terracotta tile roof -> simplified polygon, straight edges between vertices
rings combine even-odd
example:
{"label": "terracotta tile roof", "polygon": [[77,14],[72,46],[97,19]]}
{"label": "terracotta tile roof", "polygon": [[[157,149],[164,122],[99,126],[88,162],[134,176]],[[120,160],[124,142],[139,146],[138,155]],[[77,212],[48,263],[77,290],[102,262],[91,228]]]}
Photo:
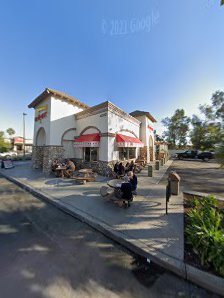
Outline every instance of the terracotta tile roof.
{"label": "terracotta tile roof", "polygon": [[78,106],[85,109],[88,108],[89,108],[89,106],[75,98],[63,92],[48,88],[46,88],[42,93],[31,102],[28,106],[30,108],[34,108],[50,95],[57,97],[63,101],[67,102],[73,105]]}
{"label": "terracotta tile roof", "polygon": [[136,110],[136,111],[131,112],[130,115],[134,117],[143,116],[145,116],[149,118],[149,120],[150,120],[155,123],[156,122],[157,122],[153,116],[148,112]]}

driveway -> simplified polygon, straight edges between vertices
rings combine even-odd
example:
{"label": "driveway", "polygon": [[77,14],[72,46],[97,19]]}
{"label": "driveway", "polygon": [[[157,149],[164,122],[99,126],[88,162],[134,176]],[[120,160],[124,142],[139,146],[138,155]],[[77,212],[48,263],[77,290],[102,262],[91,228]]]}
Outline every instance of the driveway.
{"label": "driveway", "polygon": [[[218,164],[212,161],[206,162],[199,160],[184,160],[174,160],[168,172],[173,170],[179,174],[181,178],[181,190],[189,190],[208,193],[214,194],[218,197],[224,197],[224,170],[220,168]],[[162,183],[167,183],[168,173],[163,177]]]}

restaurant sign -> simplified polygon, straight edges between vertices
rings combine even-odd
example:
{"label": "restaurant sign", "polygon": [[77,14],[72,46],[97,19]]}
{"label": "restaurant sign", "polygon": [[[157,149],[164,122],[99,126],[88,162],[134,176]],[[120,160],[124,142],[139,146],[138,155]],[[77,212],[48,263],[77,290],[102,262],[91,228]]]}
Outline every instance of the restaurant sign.
{"label": "restaurant sign", "polygon": [[154,131],[154,128],[149,125],[148,124],[148,129],[152,131]]}
{"label": "restaurant sign", "polygon": [[48,106],[46,105],[44,106],[39,107],[35,110],[37,110],[39,114],[35,118],[36,123],[38,121],[42,122],[40,121],[45,118],[46,116],[47,118],[47,111],[46,111],[42,113],[41,112],[48,109]]}
{"label": "restaurant sign", "polygon": [[47,116],[47,112],[43,112],[45,113],[39,114],[36,118],[35,116],[35,121],[40,121]]}

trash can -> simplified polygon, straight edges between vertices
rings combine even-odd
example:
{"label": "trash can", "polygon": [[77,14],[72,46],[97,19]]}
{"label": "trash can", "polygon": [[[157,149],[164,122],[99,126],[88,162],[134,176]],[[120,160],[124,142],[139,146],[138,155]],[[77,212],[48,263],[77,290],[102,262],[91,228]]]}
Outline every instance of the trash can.
{"label": "trash can", "polygon": [[155,169],[158,170],[160,169],[160,161],[158,160],[156,160],[155,165]]}
{"label": "trash can", "polygon": [[153,177],[153,166],[152,165],[148,165],[148,177]]}
{"label": "trash can", "polygon": [[170,188],[172,196],[173,195],[177,195],[179,194],[180,186],[180,177],[175,171],[171,171],[169,174]]}

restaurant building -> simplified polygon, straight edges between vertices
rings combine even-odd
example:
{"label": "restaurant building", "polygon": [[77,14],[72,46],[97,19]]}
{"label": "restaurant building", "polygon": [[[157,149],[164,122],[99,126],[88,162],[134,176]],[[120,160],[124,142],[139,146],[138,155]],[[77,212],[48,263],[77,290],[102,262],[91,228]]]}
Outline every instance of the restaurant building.
{"label": "restaurant building", "polygon": [[154,124],[156,121],[150,113],[142,111],[135,111],[129,114],[108,101],[102,103],[91,107],[73,97],[61,92],[48,88],[30,103],[28,107],[35,109],[33,148],[32,160],[34,168],[41,168],[46,173],[50,173],[52,161],[56,158],[61,159],[70,158],[83,167],[90,167],[94,169],[99,173],[107,176],[111,174],[112,168],[116,161],[132,160],[138,157],[142,157],[146,158],[148,162],[155,159],[154,136]]}

